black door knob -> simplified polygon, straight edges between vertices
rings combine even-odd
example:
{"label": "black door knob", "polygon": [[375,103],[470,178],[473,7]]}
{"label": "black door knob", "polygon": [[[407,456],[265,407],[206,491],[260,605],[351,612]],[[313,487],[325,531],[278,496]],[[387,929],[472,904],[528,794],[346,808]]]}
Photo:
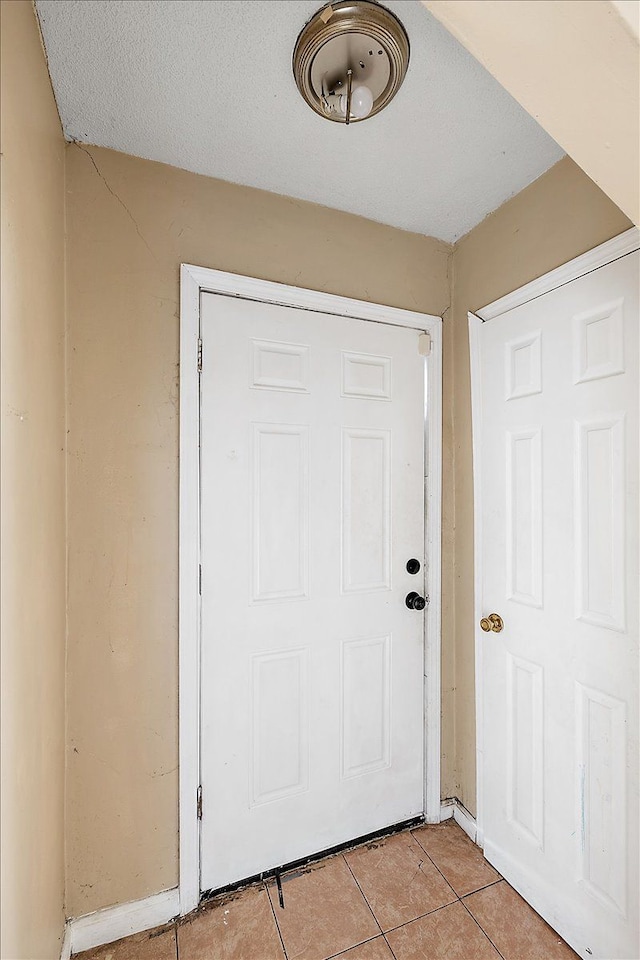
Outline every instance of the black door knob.
{"label": "black door knob", "polygon": [[405,601],[407,608],[419,611],[424,610],[427,601],[416,592],[410,592],[406,597]]}
{"label": "black door knob", "polygon": [[418,559],[412,558],[407,561],[406,565],[406,569],[408,573],[413,575],[417,574],[420,570],[420,563]]}

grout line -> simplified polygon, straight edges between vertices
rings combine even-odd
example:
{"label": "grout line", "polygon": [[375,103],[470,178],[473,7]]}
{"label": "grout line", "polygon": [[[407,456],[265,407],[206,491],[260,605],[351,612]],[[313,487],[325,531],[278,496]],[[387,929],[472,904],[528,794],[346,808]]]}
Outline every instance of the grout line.
{"label": "grout line", "polygon": [[[440,868],[420,842],[419,838],[415,836],[412,829],[409,831],[411,835],[416,841],[437,870],[456,896],[458,902],[462,903],[464,907],[473,919],[480,929],[497,951],[500,957],[504,957],[502,955],[486,932],[481,926],[463,901],[463,895],[459,895],[454,889]],[[486,889],[502,881],[501,876],[498,880],[494,881],[491,884],[487,884],[483,887],[479,888],[464,895],[465,897],[470,896],[482,889]],[[448,904],[436,909],[444,909],[444,906],[449,906],[452,904]],[[431,911],[432,914],[438,911]],[[425,914],[422,916],[427,916],[430,914]]]}
{"label": "grout line", "polygon": [[453,888],[444,875],[426,851],[413,835],[412,828],[408,828],[406,832],[416,841],[426,857],[430,861],[441,876],[451,891],[455,899],[428,912],[396,926],[386,931],[383,931],[380,924],[377,919],[350,866],[343,855],[349,869],[376,922],[392,953],[391,947],[386,939],[386,934],[415,921],[445,908],[462,899]]}
{"label": "grout line", "polygon": [[473,920],[484,935],[492,945],[500,957],[504,960],[504,956],[498,949],[496,945],[486,931],[482,926],[463,900],[461,900],[462,905],[469,915]]}
{"label": "grout line", "polygon": [[343,859],[356,884],[375,922],[378,927],[381,934],[384,933],[378,920],[374,913],[372,908],[357,879],[346,858],[343,853]]}
{"label": "grout line", "polygon": [[413,835],[412,828],[410,828],[405,832],[414,838],[424,854],[441,876],[451,891],[455,899],[421,915],[387,930],[383,931],[379,923],[348,862],[344,857],[345,861],[372,914],[381,931],[384,939],[395,960],[395,955],[391,947],[386,938],[386,935],[400,928],[432,914],[446,908],[456,902],[460,902],[461,898],[453,888],[444,875],[426,851]]}
{"label": "grout line", "polygon": [[380,934],[376,934],[375,936],[359,942],[348,947],[338,953],[330,955],[330,957],[324,959],[326,960],[335,960],[340,957],[344,956],[347,952],[372,942],[375,940],[380,938]]}
{"label": "grout line", "polygon": [[433,909],[433,910],[427,912],[402,923],[385,931],[384,935],[395,931],[411,924],[419,920],[432,915],[453,905],[460,900],[457,896],[456,899]]}
{"label": "grout line", "polygon": [[178,933],[178,925],[175,921],[173,927],[174,927],[175,947],[175,952],[176,960],[180,960],[179,954]]}
{"label": "grout line", "polygon": [[434,860],[420,842],[418,838],[414,835],[412,830],[410,830],[412,838],[417,842],[421,849],[438,872],[457,899],[461,899],[460,895],[457,892]]}
{"label": "grout line", "polygon": [[467,897],[469,897],[479,892],[499,883],[503,882],[504,878],[499,875],[499,878],[491,882],[459,896],[461,900]]}
{"label": "grout line", "polygon": [[[413,829],[409,829],[412,836],[420,846],[434,866],[456,895],[456,896],[460,901],[465,897],[469,896],[496,884],[503,881],[505,879],[498,873],[498,879],[475,889],[464,894],[459,894],[454,889],[444,874],[440,869],[438,865],[429,854],[420,842],[418,837],[414,836]],[[483,859],[486,859],[483,854]]]}
{"label": "grout line", "polygon": [[397,959],[396,955],[387,938],[386,934],[383,934],[383,936],[385,943],[393,958],[393,960],[397,960]]}
{"label": "grout line", "polygon": [[266,881],[263,880],[262,883],[267,899],[269,903],[278,934],[282,947],[285,960],[288,960],[288,957],[282,933],[280,929],[274,907],[269,892]]}

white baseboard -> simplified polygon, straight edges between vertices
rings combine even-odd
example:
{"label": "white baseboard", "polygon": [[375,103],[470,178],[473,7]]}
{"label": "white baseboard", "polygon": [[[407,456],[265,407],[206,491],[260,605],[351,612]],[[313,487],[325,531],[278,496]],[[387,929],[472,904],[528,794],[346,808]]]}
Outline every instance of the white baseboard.
{"label": "white baseboard", "polygon": [[441,802],[441,822],[450,818],[454,818],[456,823],[463,829],[474,843],[476,843],[478,833],[475,819],[456,797]]}
{"label": "white baseboard", "polygon": [[60,956],[60,960],[70,960],[71,956],[71,930],[69,922],[65,923]]}
{"label": "white baseboard", "polygon": [[[177,916],[180,910],[178,888],[174,888],[140,900],[126,903],[100,910],[90,914],[69,920],[66,927],[70,934],[70,949],[75,953],[110,943],[121,938],[150,929],[168,922]],[[70,954],[62,955],[61,960],[67,960]]]}

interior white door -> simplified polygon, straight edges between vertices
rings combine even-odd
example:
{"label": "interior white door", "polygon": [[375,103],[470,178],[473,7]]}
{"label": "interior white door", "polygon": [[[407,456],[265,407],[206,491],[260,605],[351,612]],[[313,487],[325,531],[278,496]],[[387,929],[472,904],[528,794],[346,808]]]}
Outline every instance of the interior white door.
{"label": "interior white door", "polygon": [[[424,597],[424,358],[418,354],[419,331],[205,293],[201,308],[203,359],[201,379],[201,773],[203,796],[201,835],[201,888],[213,890],[423,813],[423,614],[404,603],[410,591]],[[406,569],[408,559],[418,559],[421,572],[412,575]]]}
{"label": "interior white door", "polygon": [[477,632],[482,652],[482,801],[485,855],[582,957],[607,959],[640,957],[638,939],[638,303],[639,269],[635,252],[482,325],[479,330],[481,415],[477,423],[481,464],[482,615],[498,614],[504,620],[503,632]]}

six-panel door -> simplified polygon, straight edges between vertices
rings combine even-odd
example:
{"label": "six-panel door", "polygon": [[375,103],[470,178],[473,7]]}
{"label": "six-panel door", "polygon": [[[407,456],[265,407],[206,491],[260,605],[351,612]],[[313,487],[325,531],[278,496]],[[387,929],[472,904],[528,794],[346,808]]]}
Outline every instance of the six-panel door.
{"label": "six-panel door", "polygon": [[485,854],[584,958],[638,958],[638,254],[632,254],[486,323],[480,329],[482,400],[481,445],[482,475],[482,614],[497,613],[505,620],[502,633],[479,633],[483,664],[482,768]]}
{"label": "six-panel door", "polygon": [[[424,590],[424,358],[418,354],[418,331],[204,293],[202,305],[201,452],[202,653],[201,660],[202,889],[214,889],[423,813],[423,614],[406,608],[405,595]],[[409,558],[418,558],[422,567],[416,576],[405,570]]]}

